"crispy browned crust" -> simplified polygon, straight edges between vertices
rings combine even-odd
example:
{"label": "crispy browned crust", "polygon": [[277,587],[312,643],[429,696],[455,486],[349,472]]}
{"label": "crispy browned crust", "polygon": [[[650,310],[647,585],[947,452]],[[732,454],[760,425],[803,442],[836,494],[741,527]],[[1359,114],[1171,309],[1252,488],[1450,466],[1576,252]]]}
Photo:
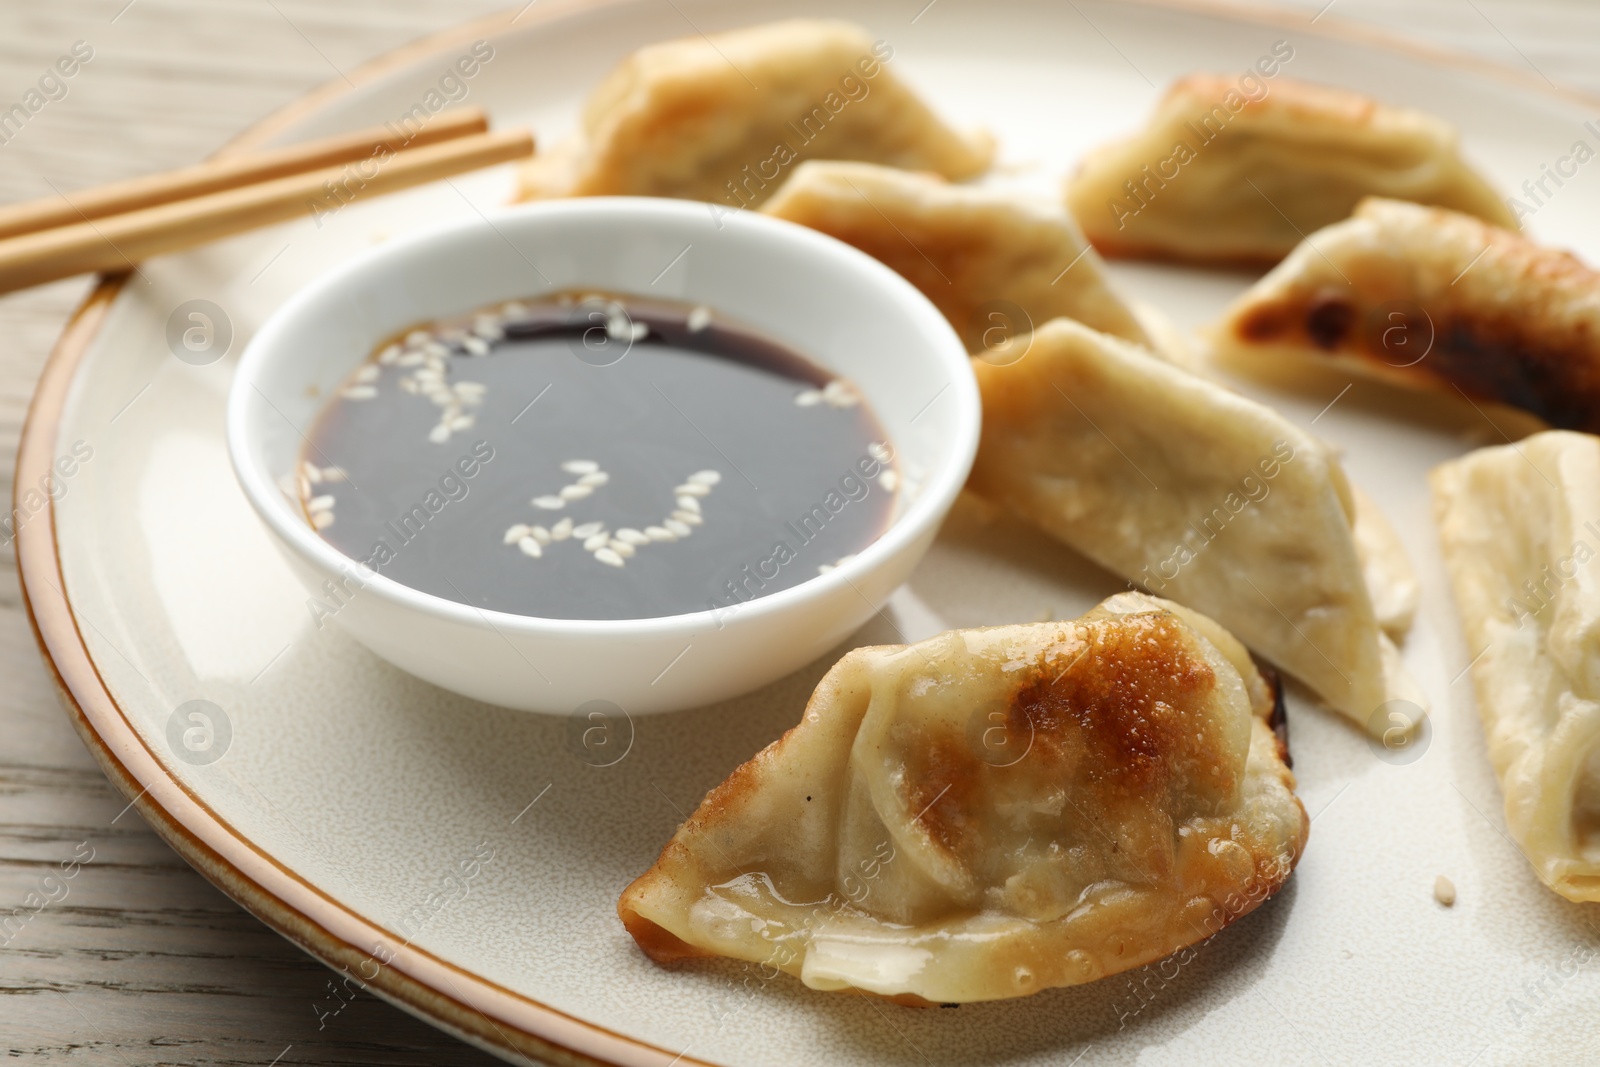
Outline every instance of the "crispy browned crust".
{"label": "crispy browned crust", "polygon": [[[1567,252],[1542,247],[1520,236],[1453,211],[1417,208],[1427,214],[1402,233],[1381,224],[1365,255],[1342,255],[1340,245],[1311,239],[1350,282],[1324,278],[1288,287],[1266,299],[1250,302],[1228,321],[1229,340],[1246,348],[1290,347],[1315,356],[1352,360],[1370,373],[1399,384],[1501,403],[1525,410],[1554,427],[1600,433],[1600,275]],[[1446,257],[1445,268],[1423,285],[1395,265],[1396,253]],[[1412,364],[1410,354],[1431,339],[1426,356]],[[1437,242],[1416,249],[1415,240]],[[1363,207],[1357,218],[1373,218]]]}
{"label": "crispy browned crust", "polygon": [[[1105,256],[1243,268],[1269,266],[1290,252],[1302,234],[1345,218],[1363,194],[1396,196],[1468,212],[1499,225],[1515,225],[1515,217],[1491,186],[1461,159],[1458,134],[1447,122],[1423,112],[1385,104],[1358,92],[1279,76],[1257,81],[1246,95],[1240,76],[1199,73],[1179,79],[1162,97],[1144,130],[1087,154],[1067,188],[1066,199],[1094,247]],[[1164,152],[1177,170],[1151,169]],[[1249,205],[1228,202],[1233,190],[1243,190]],[[1165,191],[1172,182],[1192,188],[1191,193]],[[1245,181],[1259,182],[1256,201]],[[1170,154],[1187,149],[1187,159]]]}
{"label": "crispy browned crust", "polygon": [[[1279,76],[1271,80],[1271,91],[1258,101],[1245,98],[1244,111],[1263,116],[1277,116],[1289,121],[1326,122],[1351,127],[1377,127],[1385,124],[1394,112],[1367,95],[1346,89]],[[1239,75],[1196,73],[1181,78],[1172,85],[1164,96],[1160,106],[1162,112],[1195,104],[1213,104],[1238,91]]]}
{"label": "crispy browned crust", "polygon": [[1283,258],[1282,253],[1255,255],[1217,255],[1189,252],[1153,242],[1121,240],[1109,235],[1103,228],[1098,232],[1091,232],[1085,227],[1086,239],[1100,255],[1108,259],[1128,259],[1223,270],[1234,270],[1258,273],[1275,265]]}

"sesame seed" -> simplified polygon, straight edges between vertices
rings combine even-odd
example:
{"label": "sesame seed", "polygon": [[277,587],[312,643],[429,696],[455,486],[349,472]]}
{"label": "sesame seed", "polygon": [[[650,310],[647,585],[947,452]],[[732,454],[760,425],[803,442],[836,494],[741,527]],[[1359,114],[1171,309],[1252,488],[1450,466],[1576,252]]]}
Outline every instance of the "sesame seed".
{"label": "sesame seed", "polygon": [[672,542],[678,540],[677,535],[668,529],[661,526],[649,526],[643,531],[650,540],[660,542]]}
{"label": "sesame seed", "polygon": [[397,360],[398,365],[402,367],[416,367],[421,365],[425,359],[421,352],[412,351],[408,352]]}
{"label": "sesame seed", "polygon": [[467,336],[461,341],[462,346],[467,353],[476,357],[488,356],[490,349],[489,343],[479,336]]}
{"label": "sesame seed", "polygon": [[474,425],[475,421],[474,417],[469,415],[460,415],[450,419],[449,426],[452,431],[462,430],[470,428]]}
{"label": "sesame seed", "polygon": [[311,482],[303,475],[297,479],[296,484],[299,494],[302,499],[309,497],[311,493]]}
{"label": "sesame seed", "polygon": [[723,478],[719,471],[707,469],[690,474],[686,482],[711,486],[718,485]]}
{"label": "sesame seed", "polygon": [[796,395],[794,402],[797,406],[806,407],[814,406],[824,400],[824,395],[822,391],[811,389],[803,391]]}
{"label": "sesame seed", "polygon": [[563,508],[566,502],[562,497],[553,495],[547,495],[534,498],[531,502],[533,505],[542,509],[551,510],[557,510]]}
{"label": "sesame seed", "polygon": [[687,537],[691,535],[693,531],[689,525],[675,518],[668,518],[661,523],[665,528],[681,538]]}
{"label": "sesame seed", "polygon": [[484,383],[474,381],[462,380],[454,383],[453,388],[455,392],[467,397],[480,397],[485,393],[487,388]]}
{"label": "sesame seed", "polygon": [[1433,889],[1435,898],[1442,906],[1449,907],[1454,906],[1457,896],[1455,885],[1446,876],[1438,875]]}
{"label": "sesame seed", "polygon": [[333,466],[322,470],[321,475],[324,480],[328,482],[343,482],[347,480],[348,476],[346,471],[339,467]]}
{"label": "sesame seed", "polygon": [[675,495],[706,496],[711,492],[710,486],[702,483],[689,482],[675,487],[673,491]]}
{"label": "sesame seed", "polygon": [[415,330],[407,334],[405,341],[406,345],[410,347],[419,347],[424,345],[432,340],[432,336],[428,331],[422,330]]}
{"label": "sesame seed", "polygon": [[679,509],[697,514],[701,512],[701,506],[697,498],[691,495],[682,495],[677,498],[676,502]]}
{"label": "sesame seed", "polygon": [[377,391],[374,387],[367,385],[358,385],[345,388],[341,394],[346,398],[352,400],[364,400],[373,398],[377,395]]}
{"label": "sesame seed", "polygon": [[518,318],[526,316],[528,312],[527,306],[520,302],[512,301],[502,305],[500,310],[503,316],[507,318]]}
{"label": "sesame seed", "polygon": [[391,365],[395,364],[402,354],[403,349],[397,344],[391,344],[381,352],[378,358],[379,363],[385,365]]}
{"label": "sesame seed", "polygon": [[419,384],[412,378],[408,377],[400,380],[399,385],[402,390],[410,394],[415,395],[419,393]]}
{"label": "sesame seed", "polygon": [[818,566],[817,571],[819,575],[824,575],[831,572],[834,568],[834,566],[830,564],[822,564]]}
{"label": "sesame seed", "polygon": [[687,319],[688,329],[692,332],[700,332],[710,325],[712,318],[712,310],[702,304],[692,309]]}
{"label": "sesame seed", "polygon": [[319,511],[313,513],[309,518],[314,529],[320,530],[332,525],[335,521],[333,512],[329,511]]}
{"label": "sesame seed", "polygon": [[634,528],[621,528],[616,531],[616,538],[626,543],[634,545],[640,545],[648,543],[651,539],[648,535]]}
{"label": "sesame seed", "polygon": [[636,550],[633,544],[614,538],[607,543],[609,548],[623,558],[630,558],[635,555]]}
{"label": "sesame seed", "polygon": [[607,532],[601,531],[590,536],[584,540],[583,545],[584,550],[592,552],[603,548],[607,546],[610,539]]}
{"label": "sesame seed", "polygon": [[568,473],[584,475],[599,471],[599,464],[592,460],[582,459],[568,460],[561,465],[561,469]]}
{"label": "sesame seed", "polygon": [[308,462],[303,461],[301,464],[301,476],[311,484],[319,484],[323,479],[323,474],[316,466]]}
{"label": "sesame seed", "polygon": [[593,494],[592,486],[574,484],[563,487],[559,492],[560,497],[567,500],[581,500]]}
{"label": "sesame seed", "polygon": [[890,453],[886,443],[873,441],[868,444],[867,449],[870,455],[881,462],[887,462],[890,457]]}
{"label": "sesame seed", "polygon": [[329,510],[333,508],[335,504],[335,498],[331,495],[320,495],[311,499],[307,505],[308,510],[313,511]]}
{"label": "sesame seed", "polygon": [[578,480],[577,485],[596,487],[606,485],[609,481],[609,473],[602,471],[595,471],[581,476]]}
{"label": "sesame seed", "polygon": [[899,479],[897,472],[891,469],[886,469],[880,475],[878,479],[883,488],[889,491],[894,491],[898,485]]}
{"label": "sesame seed", "polygon": [[366,383],[370,383],[378,379],[381,373],[381,368],[376,364],[370,363],[364,365],[358,369],[354,377],[357,382]]}
{"label": "sesame seed", "polygon": [[449,439],[451,430],[447,424],[441,424],[434,427],[429,434],[429,440],[434,443],[443,443]]}
{"label": "sesame seed", "polygon": [[504,535],[503,543],[508,545],[516,543],[523,539],[530,536],[530,527],[526,524],[515,524],[507,529]]}
{"label": "sesame seed", "polygon": [[629,328],[630,331],[628,340],[633,341],[638,341],[643,339],[649,334],[649,328],[647,324],[641,323],[632,323]]}
{"label": "sesame seed", "polygon": [[823,398],[829,405],[837,408],[854,407],[859,403],[860,398],[853,384],[846,379],[837,378],[827,383],[823,390]]}
{"label": "sesame seed", "polygon": [[594,558],[600,562],[615,567],[620,567],[624,566],[624,559],[615,551],[607,547],[603,547],[594,553]]}
{"label": "sesame seed", "polygon": [[550,534],[553,541],[561,541],[565,540],[572,535],[573,527],[573,523],[570,517],[565,517],[557,523],[551,528]]}
{"label": "sesame seed", "polygon": [[692,526],[702,525],[704,521],[703,516],[697,513],[683,510],[672,512],[672,518]]}
{"label": "sesame seed", "polygon": [[539,542],[531,537],[525,537],[518,542],[519,549],[526,555],[534,558],[538,558],[542,556],[542,548]]}
{"label": "sesame seed", "polygon": [[441,360],[447,358],[450,353],[448,347],[439,341],[430,341],[421,346],[421,350],[425,356],[431,357]]}
{"label": "sesame seed", "polygon": [[573,527],[573,536],[580,538],[588,538],[604,530],[604,524],[597,521],[592,521]]}
{"label": "sesame seed", "polygon": [[528,535],[532,537],[542,545],[550,543],[552,538],[551,531],[542,526],[537,525],[533,525],[528,528]]}

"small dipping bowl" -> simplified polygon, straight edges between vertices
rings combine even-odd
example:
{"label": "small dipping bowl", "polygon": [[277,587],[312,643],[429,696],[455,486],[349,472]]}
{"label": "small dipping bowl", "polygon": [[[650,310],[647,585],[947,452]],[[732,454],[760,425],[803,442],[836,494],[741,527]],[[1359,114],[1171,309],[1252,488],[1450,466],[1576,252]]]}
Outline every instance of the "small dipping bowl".
{"label": "small dipping bowl", "polygon": [[[330,580],[349,592],[331,620],[381,657],[437,686],[497,705],[557,714],[606,705],[634,715],[714,703],[770,683],[828,651],[877,612],[923,556],[969,473],[980,433],[980,401],[964,347],[941,313],[905,279],[851,246],[791,223],[694,202],[639,198],[586,198],[506,208],[480,221],[452,224],[385,243],[311,282],[275,313],[250,342],[231,388],[227,413],[228,443],[238,482],[310,594],[322,597]],[[284,486],[293,484],[304,441],[323,406],[381,341],[406,328],[502,301],[523,300],[574,289],[640,294],[702,305],[758,330],[857,384],[887,433],[899,468],[916,486],[882,536],[851,559],[795,586],[722,609],[629,620],[564,620],[490,611],[415,590],[355,562],[318,535]]]}

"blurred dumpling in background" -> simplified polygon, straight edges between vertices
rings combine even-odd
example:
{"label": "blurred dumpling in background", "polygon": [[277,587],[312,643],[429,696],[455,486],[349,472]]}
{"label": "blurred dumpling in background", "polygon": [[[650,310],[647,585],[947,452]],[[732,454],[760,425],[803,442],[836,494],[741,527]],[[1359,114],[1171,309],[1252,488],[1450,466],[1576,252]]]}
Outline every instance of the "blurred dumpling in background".
{"label": "blurred dumpling in background", "polygon": [[1364,196],[1381,196],[1440,206],[1515,229],[1517,220],[1492,187],[1462,159],[1457,131],[1441,119],[1418,111],[1388,106],[1351,91],[1285,79],[1255,83],[1260,91],[1247,95],[1235,79],[1197,73],[1176,82],[1161,101],[1147,128],[1128,139],[1103,146],[1088,155],[1066,188],[1066,201],[1095,247],[1105,254],[1216,263],[1274,263],[1289,253],[1307,233],[1346,218]]}
{"label": "blurred dumpling in background", "polygon": [[1127,340],[1148,345],[1150,340],[1133,311],[1109,286],[1100,259],[1086,243],[1075,222],[1060,208],[996,190],[950,184],[937,176],[862,163],[808,162],[800,165],[762,211],[816,229],[872,255],[912,282],[944,313],[972,353],[1012,341],[1017,334],[1062,315]]}
{"label": "blurred dumpling in background", "polygon": [[1246,370],[1264,364],[1329,363],[1398,385],[1517,408],[1554,427],[1600,433],[1600,275],[1569,253],[1545,247],[1464,214],[1376,198],[1362,202],[1353,217],[1314,233],[1275,269],[1240,296],[1210,333],[1216,354]]}
{"label": "blurred dumpling in background", "polygon": [[987,135],[961,133],[942,122],[890,68],[895,50],[848,21],[794,20],[649,45],[628,56],[595,90],[584,108],[580,131],[570,141],[524,165],[521,187],[522,198],[593,195],[645,195],[707,200],[733,209],[756,206],[772,194],[797,162],[808,159],[862,160],[965,179],[987,170],[994,152]]}

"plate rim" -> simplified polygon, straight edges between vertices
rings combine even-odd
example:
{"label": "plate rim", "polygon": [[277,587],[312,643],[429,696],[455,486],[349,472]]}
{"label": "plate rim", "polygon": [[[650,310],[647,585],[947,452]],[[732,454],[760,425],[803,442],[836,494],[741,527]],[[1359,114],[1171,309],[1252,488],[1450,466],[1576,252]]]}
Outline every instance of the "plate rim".
{"label": "plate rim", "polygon": [[[43,508],[15,532],[15,558],[23,606],[65,714],[102,771],[174,852],[253,916],[331,969],[359,968],[374,957],[359,944],[386,944],[394,938],[382,927],[303,879],[244,836],[169,773],[138,734],[96,667],[64,585],[53,500],[47,498]],[[707,1062],[607,1029],[520,994],[414,946],[402,944],[364,987],[436,1027],[502,1058],[538,1058],[565,1067],[715,1067]],[[404,43],[299,96],[228,140],[210,159],[248,152],[325,109],[329,104],[414,61],[514,27],[521,29],[628,2],[624,0],[549,0],[533,12],[528,4],[506,8]],[[1519,86],[1537,94],[1600,108],[1600,95],[1564,86],[1501,62],[1469,55],[1333,16],[1305,20],[1302,13],[1232,0],[1121,0],[1130,5],[1292,29],[1324,38],[1365,45]],[[102,275],[67,319],[44,364],[19,435],[11,507],[19,508],[23,488],[51,471],[66,406],[84,358],[130,274]]]}

